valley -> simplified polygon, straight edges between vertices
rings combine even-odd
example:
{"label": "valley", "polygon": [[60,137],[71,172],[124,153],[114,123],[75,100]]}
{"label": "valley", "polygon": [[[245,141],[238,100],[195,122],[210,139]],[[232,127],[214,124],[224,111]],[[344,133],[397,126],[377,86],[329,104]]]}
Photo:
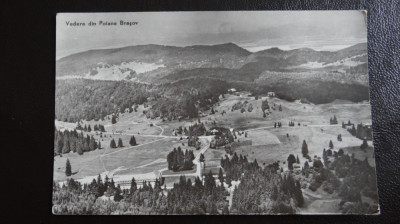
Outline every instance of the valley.
{"label": "valley", "polygon": [[[240,142],[251,141],[250,145],[239,146],[234,148],[234,152],[240,155],[246,156],[249,161],[256,160],[262,167],[278,161],[284,173],[290,172],[286,164],[289,153],[300,157],[300,165],[309,160],[302,157],[301,145],[304,140],[308,143],[308,156],[321,158],[323,149],[329,149],[329,141],[333,142],[333,152],[342,149],[348,154],[355,153],[356,159],[363,160],[367,157],[370,165],[374,167],[373,150],[371,146],[365,153],[359,150],[362,141],[352,136],[347,130],[342,128],[340,124],[349,120],[356,123],[367,123],[371,120],[370,111],[370,106],[368,102],[355,103],[342,100],[337,100],[331,103],[318,105],[303,103],[299,101],[291,102],[274,97],[250,97],[248,93],[244,92],[238,95],[232,94],[225,94],[213,108],[214,114],[209,110],[203,112],[203,116],[199,118],[166,121],[160,118],[148,119],[143,112],[146,108],[142,104],[137,108],[137,112],[128,112],[120,113],[118,121],[113,125],[109,119],[83,121],[82,126],[104,125],[106,131],[99,136],[99,132],[85,132],[85,134],[93,135],[101,144],[103,148],[80,155],[72,152],[55,157],[54,166],[54,181],[62,183],[69,178],[73,178],[84,184],[88,184],[100,174],[102,178],[113,178],[116,183],[121,183],[121,189],[129,189],[129,185],[123,184],[130,181],[132,177],[148,179],[154,178],[155,173],[164,179],[165,188],[171,189],[182,174],[193,180],[196,176],[203,179],[205,174],[211,170],[216,176],[220,167],[220,158],[231,157],[222,146],[212,150],[209,146],[213,136],[199,136],[201,143],[201,149],[197,150],[192,146],[188,146],[187,135],[174,133],[180,128],[188,128],[199,121],[204,124],[207,130],[211,130],[215,126],[227,127],[238,135],[234,142]],[[201,153],[205,155],[205,165],[201,171],[201,164],[196,161],[192,170],[177,172],[168,171],[166,156],[172,149],[179,147],[183,149],[193,150],[197,161]],[[336,213],[340,212],[336,205],[340,198],[327,193],[319,194],[318,198],[312,197],[309,189],[304,188],[305,200],[310,208],[303,208],[310,212]],[[231,111],[232,105],[246,101],[254,107],[252,112]],[[65,122],[56,121],[56,129],[73,129],[77,124]],[[73,176],[68,177],[64,175],[65,165],[67,157],[71,162]],[[125,147],[117,148],[110,148],[110,140],[121,138]],[[266,99],[270,107],[267,116],[263,118],[262,103]],[[313,206],[320,201],[334,200],[336,202],[325,206]],[[340,123],[335,126],[329,123],[329,119],[335,115]],[[134,136],[138,145],[132,146],[128,144],[130,136]],[[273,127],[276,122],[282,123],[282,127]],[[296,124],[292,127],[287,125],[291,120]],[[336,140],[340,133],[343,140]],[[226,186],[228,192],[234,189]],[[368,141],[368,145],[372,146],[372,141]]]}
{"label": "valley", "polygon": [[374,154],[372,139],[371,108],[369,103],[366,44],[358,44],[335,52],[317,51],[307,48],[284,50],[274,48],[252,53],[232,43],[214,45],[198,45],[183,47],[155,45],[142,45],[122,48],[93,50],[68,56],[58,60],[56,67],[56,87],[54,167],[54,188],[62,195],[76,194],[94,198],[92,202],[98,206],[115,206],[113,211],[131,214],[187,214],[286,214],[299,213],[303,214],[376,213],[378,209]]}

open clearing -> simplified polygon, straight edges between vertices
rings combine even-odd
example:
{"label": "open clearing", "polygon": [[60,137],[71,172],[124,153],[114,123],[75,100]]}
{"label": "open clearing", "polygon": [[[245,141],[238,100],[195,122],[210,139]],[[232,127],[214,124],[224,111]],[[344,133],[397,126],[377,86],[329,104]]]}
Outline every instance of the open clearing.
{"label": "open clearing", "polygon": [[[310,157],[321,157],[323,149],[328,149],[330,139],[334,146],[333,150],[337,151],[341,148],[348,153],[355,153],[356,158],[361,159],[367,157],[371,165],[375,165],[373,157],[373,148],[369,147],[365,152],[358,149],[362,141],[350,135],[348,131],[342,128],[340,124],[349,120],[353,123],[370,123],[371,119],[369,103],[357,104],[339,100],[331,103],[322,105],[304,104],[297,102],[288,102],[277,98],[263,97],[257,100],[253,97],[231,95],[227,94],[214,108],[215,114],[205,111],[206,116],[199,118],[209,130],[214,122],[219,126],[247,132],[248,136],[237,134],[237,141],[251,140],[252,144],[235,148],[237,154],[246,155],[249,160],[257,159],[258,163],[266,165],[280,160],[280,164],[286,171],[287,165],[283,164],[289,154],[298,155],[302,165],[306,159],[302,157],[301,148],[303,140],[307,142]],[[187,119],[180,121],[163,121],[159,119],[147,119],[142,111],[146,109],[141,104],[135,113],[121,113],[119,120],[116,124],[111,124],[111,120],[97,121],[84,121],[83,125],[91,125],[92,131],[95,124],[105,125],[106,131],[101,139],[93,130],[90,134],[100,141],[103,149],[85,153],[80,156],[75,153],[64,154],[63,157],[55,156],[54,169],[54,181],[63,181],[68,178],[64,175],[66,159],[70,159],[73,174],[71,178],[78,179],[112,171],[116,178],[120,176],[151,173],[156,170],[161,170],[166,177],[166,182],[169,187],[174,181],[179,180],[179,175],[184,174],[194,178],[196,171],[196,164],[193,170],[181,172],[174,172],[166,170],[167,166],[166,157],[168,153],[179,146],[184,150],[188,149],[193,150],[196,157],[199,152],[192,147],[187,147],[187,139],[180,140],[180,136],[173,137],[173,130],[180,126],[184,128],[196,123],[198,119]],[[224,146],[217,149],[209,149],[205,151],[206,171],[211,170],[217,173],[220,166],[220,159],[226,155]],[[231,111],[232,106],[239,101],[247,101],[253,105],[253,111],[241,113],[240,110]],[[330,207],[329,203],[336,203],[334,198],[328,201],[311,202],[309,207]],[[265,119],[261,110],[262,100],[267,99],[270,107],[270,112]],[[56,121],[56,127],[73,129],[77,124]],[[122,139],[124,147],[112,149],[109,146],[112,138],[118,143],[118,138]],[[329,119],[336,115],[339,125],[329,125]],[[128,144],[132,134],[139,145],[133,147]],[[206,147],[209,141],[202,137],[202,148]],[[282,128],[274,128],[274,122],[282,122]],[[296,122],[294,127],[288,127],[289,120]],[[337,140],[337,134],[342,134],[342,141]],[[283,111],[277,110],[280,104]],[[372,146],[372,142],[368,141],[369,146]],[[223,116],[222,111],[226,112]]]}

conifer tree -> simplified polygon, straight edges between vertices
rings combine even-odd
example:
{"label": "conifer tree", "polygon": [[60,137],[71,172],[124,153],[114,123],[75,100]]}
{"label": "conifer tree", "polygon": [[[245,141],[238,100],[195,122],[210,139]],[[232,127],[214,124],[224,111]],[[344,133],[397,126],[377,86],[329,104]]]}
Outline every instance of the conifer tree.
{"label": "conifer tree", "polygon": [[297,162],[295,163],[300,164],[299,158],[297,154],[296,161]]}
{"label": "conifer tree", "polygon": [[132,135],[130,139],[129,144],[132,146],[136,145],[136,140],[134,136]]}
{"label": "conifer tree", "polygon": [[105,132],[105,128],[104,125],[99,125],[99,128],[101,132]]}
{"label": "conifer tree", "polygon": [[118,202],[119,201],[123,199],[122,195],[120,194],[122,193],[119,184],[118,186],[115,190],[114,197],[114,201]]}
{"label": "conifer tree", "polygon": [[304,199],[303,194],[301,189],[301,185],[298,179],[295,184],[295,186],[294,195],[297,202],[297,204],[300,208],[304,203]]}
{"label": "conifer tree", "polygon": [[118,143],[118,147],[124,147],[123,144],[122,140],[123,139],[119,138]]}
{"label": "conifer tree", "polygon": [[203,152],[200,156],[200,162],[205,162],[205,158]]}
{"label": "conifer tree", "polygon": [[223,186],[223,181],[224,179],[222,170],[220,167],[219,171],[218,178],[222,186]]}
{"label": "conifer tree", "polygon": [[89,145],[89,149],[90,151],[94,150],[98,147],[96,142],[93,136],[91,136],[90,139]]}
{"label": "conifer tree", "polygon": [[133,194],[135,191],[136,193],[137,188],[137,184],[134,177],[133,177],[131,181],[130,193]]}
{"label": "conifer tree", "polygon": [[288,160],[288,166],[289,170],[293,170],[293,163],[296,163],[296,159],[293,154],[290,154],[288,157],[287,162]]}
{"label": "conifer tree", "polygon": [[65,172],[66,176],[71,176],[72,175],[71,166],[69,159],[67,159],[66,163],[66,167]]}
{"label": "conifer tree", "polygon": [[116,148],[116,144],[114,139],[112,139],[110,143],[110,147],[112,148]]}
{"label": "conifer tree", "polygon": [[303,140],[302,149],[303,158],[304,156],[305,158],[308,154],[308,148],[307,144],[305,140]]}
{"label": "conifer tree", "polygon": [[91,132],[91,128],[90,123],[88,127],[88,132]]}
{"label": "conifer tree", "polygon": [[360,149],[365,150],[368,146],[368,144],[366,139],[364,139],[362,145],[361,143]]}
{"label": "conifer tree", "polygon": [[333,149],[334,145],[333,147],[333,144],[331,139],[329,143],[329,148],[332,149]]}

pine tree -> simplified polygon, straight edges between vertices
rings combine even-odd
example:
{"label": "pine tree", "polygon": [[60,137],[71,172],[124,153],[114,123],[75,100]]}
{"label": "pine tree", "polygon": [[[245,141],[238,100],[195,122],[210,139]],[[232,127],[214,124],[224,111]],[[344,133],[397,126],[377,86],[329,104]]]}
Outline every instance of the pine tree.
{"label": "pine tree", "polygon": [[329,148],[332,149],[333,149],[334,145],[333,147],[333,144],[331,139],[329,143]]}
{"label": "pine tree", "polygon": [[299,158],[297,154],[296,161],[297,162],[295,163],[300,164]]}
{"label": "pine tree", "polygon": [[288,166],[289,170],[293,170],[293,163],[296,163],[296,159],[293,154],[290,154],[288,157],[287,162],[288,160]]}
{"label": "pine tree", "polygon": [[304,156],[305,158],[308,154],[308,148],[307,144],[305,140],[303,140],[302,149],[303,158]]}
{"label": "pine tree", "polygon": [[322,157],[324,160],[324,161],[327,160],[327,153],[325,147],[323,150]]}
{"label": "pine tree", "polygon": [[118,121],[116,121],[116,116],[114,115],[113,114],[111,123],[114,124]]}
{"label": "pine tree", "polygon": [[205,158],[203,152],[200,156],[200,162],[205,162]]}
{"label": "pine tree", "polygon": [[222,170],[220,167],[219,171],[218,178],[222,186],[223,186],[223,183],[224,179]]}
{"label": "pine tree", "polygon": [[114,197],[114,201],[118,202],[119,201],[123,199],[122,195],[120,194],[122,193],[119,184],[115,190]]}
{"label": "pine tree", "polygon": [[67,159],[66,163],[66,167],[65,172],[66,176],[71,176],[72,175],[71,166],[69,159]]}
{"label": "pine tree", "polygon": [[129,144],[132,146],[136,145],[136,140],[134,136],[132,135],[130,139]]}
{"label": "pine tree", "polygon": [[304,164],[304,169],[308,169],[309,168],[309,164],[307,160]]}
{"label": "pine tree", "polygon": [[88,132],[91,132],[92,129],[91,128],[90,123],[88,127]]}
{"label": "pine tree", "polygon": [[135,191],[136,193],[137,188],[137,184],[134,177],[133,177],[131,181],[130,193],[133,194]]}
{"label": "pine tree", "polygon": [[112,139],[110,143],[110,147],[112,148],[116,148],[116,144],[114,139]]}
{"label": "pine tree", "polygon": [[361,143],[360,149],[365,150],[368,146],[368,144],[366,139],[364,139],[362,145]]}
{"label": "pine tree", "polygon": [[96,149],[97,147],[97,143],[96,143],[94,138],[92,135],[90,138],[89,146],[89,150],[92,151]]}
{"label": "pine tree", "polygon": [[294,192],[295,198],[297,202],[297,204],[300,208],[304,203],[304,199],[303,194],[301,189],[301,185],[298,179],[295,183],[295,188]]}
{"label": "pine tree", "polygon": [[123,144],[122,140],[123,139],[119,138],[118,143],[118,147],[124,147]]}

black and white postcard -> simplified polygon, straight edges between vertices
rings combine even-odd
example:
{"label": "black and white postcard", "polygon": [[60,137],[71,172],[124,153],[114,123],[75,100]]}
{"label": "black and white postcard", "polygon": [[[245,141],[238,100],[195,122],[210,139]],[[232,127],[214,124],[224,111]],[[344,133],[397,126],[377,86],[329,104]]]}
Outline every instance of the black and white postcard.
{"label": "black and white postcard", "polygon": [[189,12],[76,13],[58,13],[56,20],[56,67],[54,165],[52,213],[59,215],[231,215],[256,214],[264,215],[281,214],[379,214],[371,113],[368,84],[366,11],[195,11]]}

